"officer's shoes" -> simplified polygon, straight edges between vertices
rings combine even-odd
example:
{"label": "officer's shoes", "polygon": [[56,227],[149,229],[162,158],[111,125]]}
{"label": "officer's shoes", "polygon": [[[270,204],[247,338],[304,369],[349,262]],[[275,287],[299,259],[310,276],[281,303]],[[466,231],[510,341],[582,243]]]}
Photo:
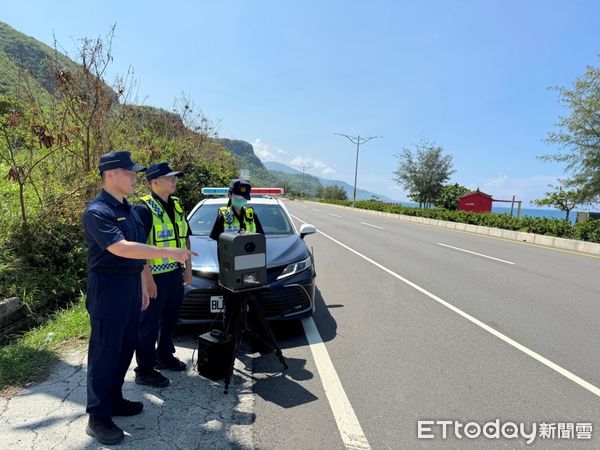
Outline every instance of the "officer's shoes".
{"label": "officer's shoes", "polygon": [[185,363],[177,358],[173,356],[169,358],[165,359],[157,359],[155,367],[160,370],[181,371],[185,371],[187,367]]}
{"label": "officer's shoes", "polygon": [[124,437],[123,431],[115,425],[111,418],[97,418],[90,416],[86,429],[86,433],[90,436],[96,439],[99,443],[107,445],[113,445],[119,443]]}
{"label": "officer's shoes", "polygon": [[162,375],[159,371],[153,370],[154,371],[144,373],[136,372],[135,379],[135,383],[141,385],[145,385],[160,388],[166,387],[170,384],[170,380]]}
{"label": "officer's shoes", "polygon": [[140,402],[135,402],[124,399],[122,399],[113,405],[112,410],[112,416],[133,416],[138,414],[142,412],[143,408],[143,404]]}

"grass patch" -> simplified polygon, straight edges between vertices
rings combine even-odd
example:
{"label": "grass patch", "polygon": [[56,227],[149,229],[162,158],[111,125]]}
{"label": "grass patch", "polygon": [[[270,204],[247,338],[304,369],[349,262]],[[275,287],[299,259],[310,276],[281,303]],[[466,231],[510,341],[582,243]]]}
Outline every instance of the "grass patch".
{"label": "grass patch", "polygon": [[59,352],[66,348],[80,345],[89,338],[90,329],[89,318],[85,305],[85,297],[83,294],[77,302],[66,308],[58,311],[43,325],[27,332],[9,344],[0,348],[0,395],[5,395],[19,389],[32,382],[39,381],[47,377],[59,358]]}

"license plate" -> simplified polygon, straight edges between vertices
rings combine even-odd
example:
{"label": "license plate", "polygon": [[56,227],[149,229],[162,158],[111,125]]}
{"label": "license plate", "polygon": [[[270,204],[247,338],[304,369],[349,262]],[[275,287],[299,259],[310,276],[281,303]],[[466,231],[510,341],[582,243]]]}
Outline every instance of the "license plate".
{"label": "license plate", "polygon": [[210,299],[210,312],[213,313],[218,313],[222,312],[223,308],[223,296],[211,296]]}

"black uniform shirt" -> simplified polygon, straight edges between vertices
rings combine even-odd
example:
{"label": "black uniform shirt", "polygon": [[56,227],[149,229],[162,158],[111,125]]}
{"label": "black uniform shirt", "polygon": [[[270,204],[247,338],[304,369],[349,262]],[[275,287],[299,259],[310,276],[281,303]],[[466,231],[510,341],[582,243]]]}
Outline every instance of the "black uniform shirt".
{"label": "black uniform shirt", "polygon": [[146,243],[146,235],[141,221],[136,211],[126,199],[122,203],[103,189],[99,195],[89,203],[82,217],[85,233],[85,238],[88,249],[88,270],[100,273],[138,273],[142,271],[145,260],[118,257],[105,249],[111,245],[122,240],[141,243]]}

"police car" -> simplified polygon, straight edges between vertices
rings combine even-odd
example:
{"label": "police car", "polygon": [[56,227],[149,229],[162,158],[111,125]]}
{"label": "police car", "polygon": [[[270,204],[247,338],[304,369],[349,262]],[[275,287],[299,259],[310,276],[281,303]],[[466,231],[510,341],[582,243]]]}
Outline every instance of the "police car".
{"label": "police car", "polygon": [[[283,194],[283,190],[276,188],[252,188],[252,197],[247,206],[253,208],[260,221],[265,233],[267,249],[267,285],[253,293],[260,303],[266,318],[270,320],[283,320],[304,318],[312,315],[315,307],[315,269],[312,251],[306,244],[304,237],[317,231],[311,224],[304,224],[297,230],[285,206],[284,201],[273,196]],[[222,195],[222,197],[204,199],[197,204],[187,217],[192,231],[190,238],[192,250],[199,255],[192,257],[192,283],[186,287],[180,314],[180,323],[199,323],[212,321],[222,312],[223,302],[223,290],[218,281],[219,268],[217,254],[217,242],[209,237],[219,208],[227,205],[227,188],[205,188],[201,191],[206,195]]]}

